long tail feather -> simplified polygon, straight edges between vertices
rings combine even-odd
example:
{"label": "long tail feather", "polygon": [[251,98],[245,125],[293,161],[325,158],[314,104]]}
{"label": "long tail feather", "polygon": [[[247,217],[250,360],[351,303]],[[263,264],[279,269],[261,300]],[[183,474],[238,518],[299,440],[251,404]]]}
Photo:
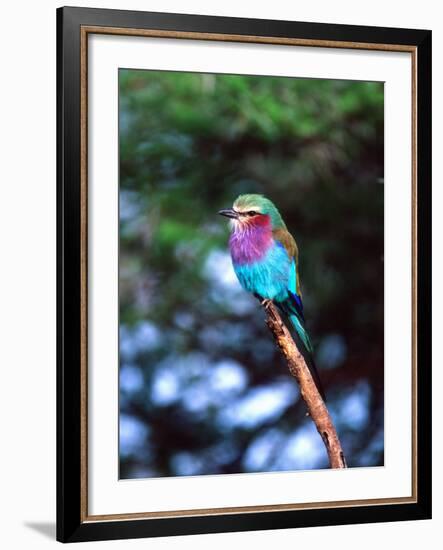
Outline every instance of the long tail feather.
{"label": "long tail feather", "polygon": [[318,390],[324,401],[326,401],[324,390],[313,357],[313,348],[304,324],[304,320],[300,312],[294,310],[294,308],[291,302],[286,301],[278,304],[288,321],[288,327],[310,371]]}

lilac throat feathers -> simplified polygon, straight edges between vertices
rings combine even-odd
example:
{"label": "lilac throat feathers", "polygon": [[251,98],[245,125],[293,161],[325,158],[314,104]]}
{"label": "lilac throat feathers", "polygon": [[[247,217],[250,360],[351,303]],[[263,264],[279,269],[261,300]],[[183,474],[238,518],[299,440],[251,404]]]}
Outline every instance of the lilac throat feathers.
{"label": "lilac throat feathers", "polygon": [[240,265],[253,263],[262,259],[266,254],[273,242],[271,225],[269,216],[260,216],[260,218],[252,223],[242,224],[236,224],[235,228],[230,237],[229,244],[232,257],[234,263]]}

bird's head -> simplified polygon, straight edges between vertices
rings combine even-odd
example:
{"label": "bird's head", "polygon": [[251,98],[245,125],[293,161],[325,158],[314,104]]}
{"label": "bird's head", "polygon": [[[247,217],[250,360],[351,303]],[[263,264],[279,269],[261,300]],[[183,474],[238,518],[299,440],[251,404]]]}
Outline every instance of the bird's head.
{"label": "bird's head", "polygon": [[219,214],[227,217],[231,219],[231,226],[234,231],[241,231],[249,228],[252,226],[258,226],[269,225],[271,229],[285,228],[285,225],[277,208],[271,201],[262,195],[258,194],[245,194],[239,196],[234,202],[232,208],[220,210]]}

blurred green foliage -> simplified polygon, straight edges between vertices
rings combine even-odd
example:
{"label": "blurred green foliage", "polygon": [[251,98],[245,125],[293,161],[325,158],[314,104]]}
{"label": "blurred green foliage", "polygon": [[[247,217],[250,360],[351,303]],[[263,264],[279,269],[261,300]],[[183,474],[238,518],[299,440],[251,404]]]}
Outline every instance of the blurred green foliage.
{"label": "blurred green foliage", "polygon": [[276,203],[300,248],[300,268],[306,317],[326,391],[350,466],[383,464],[383,87],[381,83],[129,70],[119,70],[120,167],[120,221],[121,423],[120,430],[121,474],[122,478],[326,467],[327,463],[321,441],[307,418],[296,388],[266,328],[258,304],[241,289],[234,278],[227,253],[228,227],[216,211],[229,206],[240,192],[264,193]]}

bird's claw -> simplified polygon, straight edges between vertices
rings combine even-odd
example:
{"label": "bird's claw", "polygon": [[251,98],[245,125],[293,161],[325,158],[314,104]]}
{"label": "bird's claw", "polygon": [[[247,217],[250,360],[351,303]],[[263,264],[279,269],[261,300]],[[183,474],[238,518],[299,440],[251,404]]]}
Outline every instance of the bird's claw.
{"label": "bird's claw", "polygon": [[268,310],[272,303],[272,300],[270,299],[264,299],[263,301],[262,299],[261,305],[267,310]]}

